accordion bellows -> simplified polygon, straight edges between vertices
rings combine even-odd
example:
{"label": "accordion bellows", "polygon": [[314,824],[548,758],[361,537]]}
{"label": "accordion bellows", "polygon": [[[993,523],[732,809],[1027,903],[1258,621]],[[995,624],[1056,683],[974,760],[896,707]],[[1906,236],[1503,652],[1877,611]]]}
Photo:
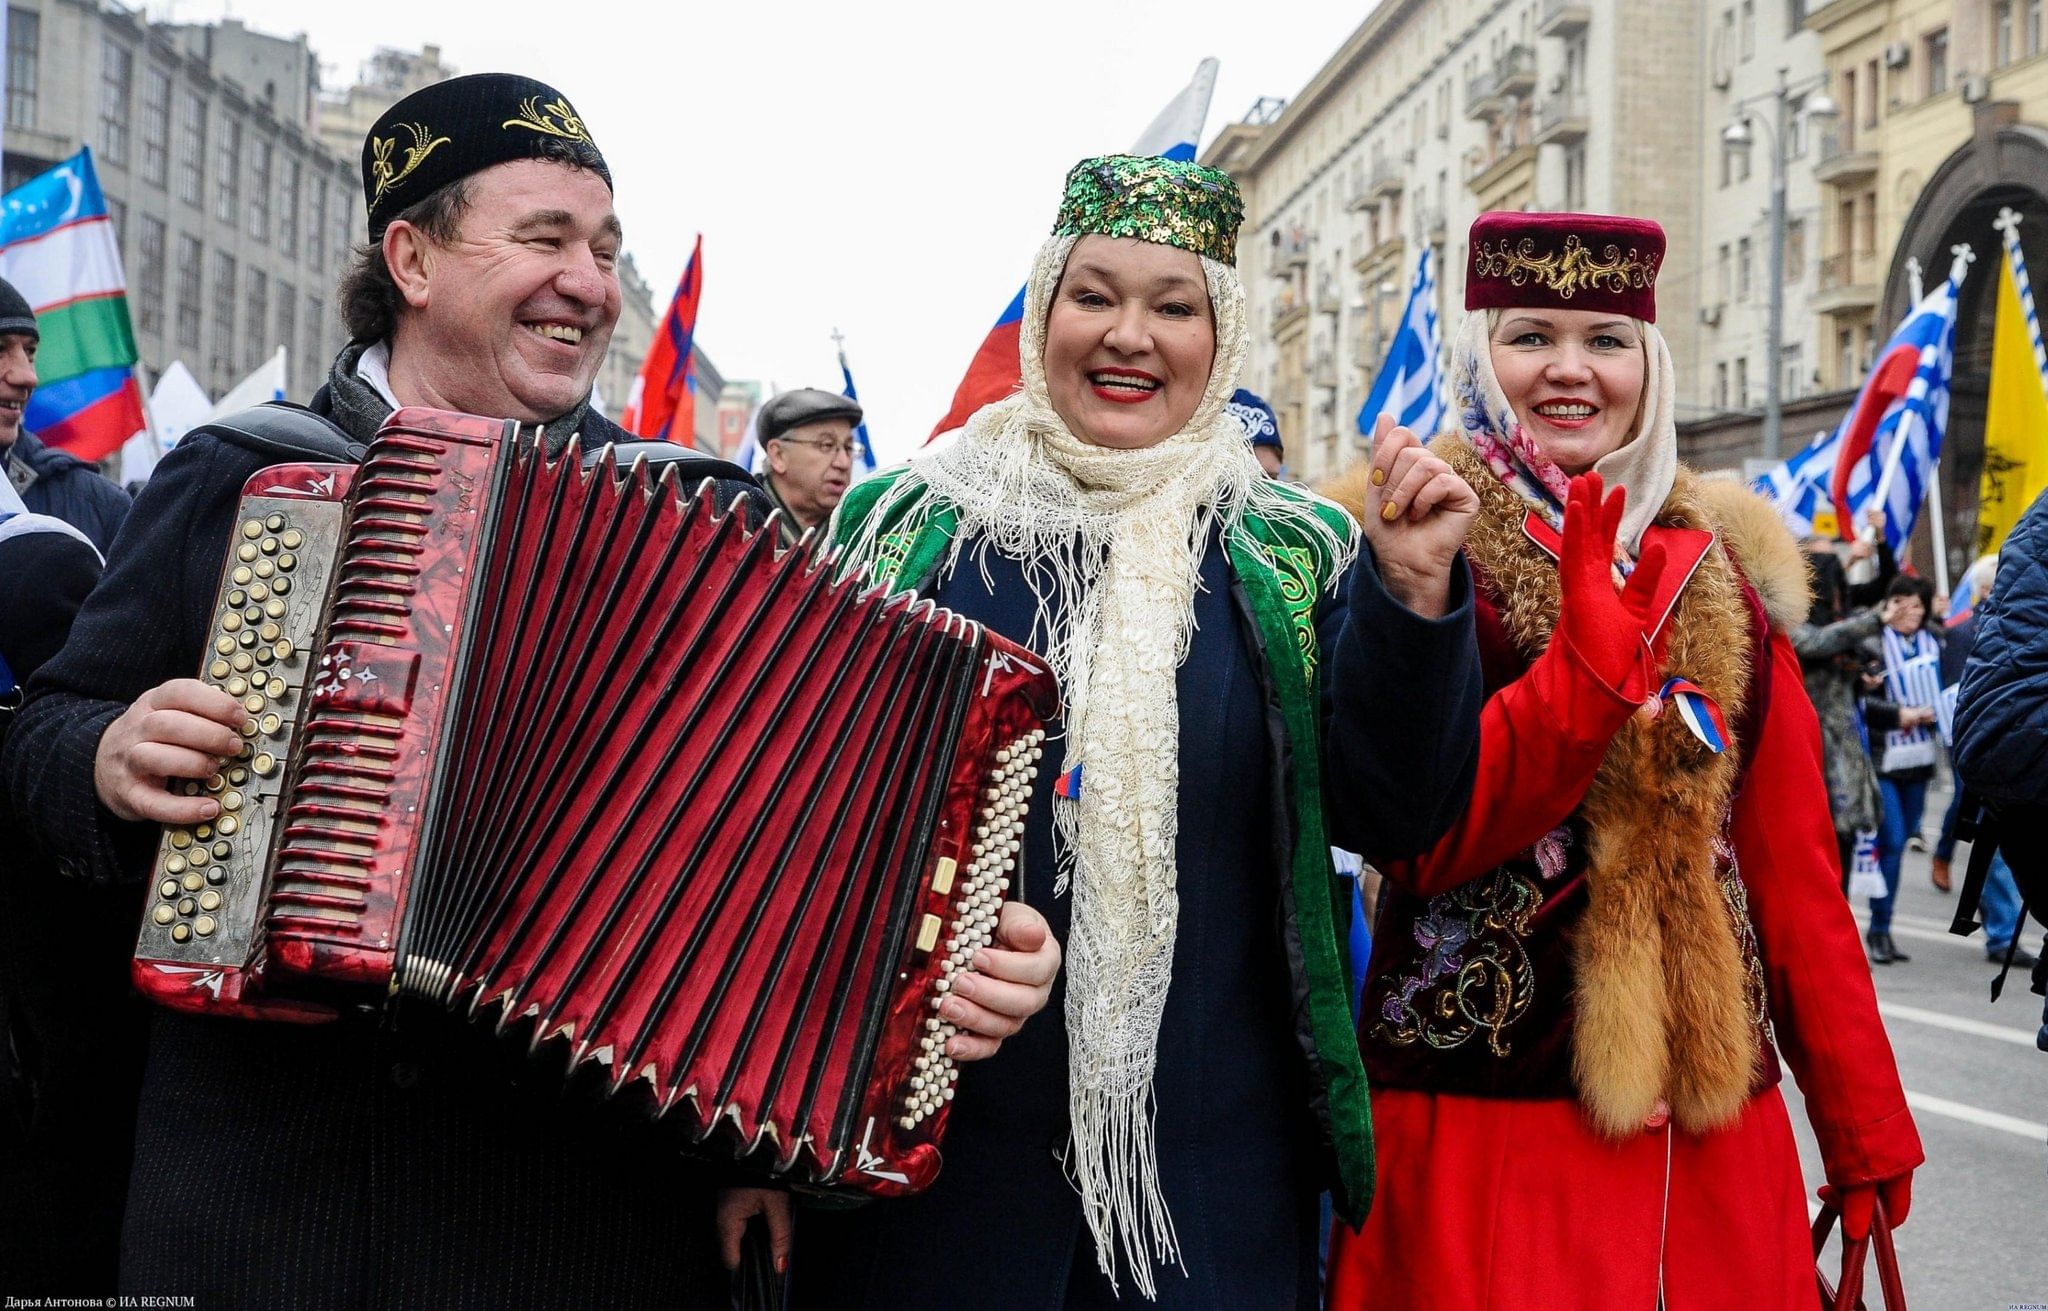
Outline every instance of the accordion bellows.
{"label": "accordion bellows", "polygon": [[795,548],[649,465],[548,457],[510,424],[414,408],[394,414],[361,466],[279,466],[252,477],[221,591],[204,677],[244,701],[243,757],[203,785],[224,807],[214,823],[166,831],[135,957],[137,985],[159,1002],[202,1013],[314,1021],[402,990],[570,1053],[571,1063],[683,1125],[697,1148],[815,1186],[888,1196],[929,1183],[955,1078],[936,1005],[991,933],[1018,859],[1026,805],[1057,694],[1042,660],[935,605],[846,581],[808,542]]}

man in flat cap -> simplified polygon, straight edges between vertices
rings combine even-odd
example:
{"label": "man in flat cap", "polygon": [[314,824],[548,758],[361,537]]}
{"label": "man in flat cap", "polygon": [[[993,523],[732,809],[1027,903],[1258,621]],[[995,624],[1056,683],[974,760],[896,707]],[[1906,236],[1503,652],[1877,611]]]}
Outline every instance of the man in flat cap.
{"label": "man in flat cap", "polygon": [[[160,463],[67,646],[41,670],[0,764],[17,806],[36,820],[35,836],[74,877],[137,884],[147,876],[160,824],[207,821],[214,802],[172,790],[174,781],[204,777],[239,746],[237,702],[196,679],[242,484],[253,471],[282,461],[355,458],[394,408],[412,404],[511,418],[540,429],[555,450],[631,440],[589,406],[592,384],[620,311],[620,228],[608,170],[585,122],[559,91],[526,77],[487,73],[438,84],[402,99],[371,128],[362,156],[369,238],[342,279],[339,301],[351,338],[308,408],[340,431],[287,411],[254,411],[240,424],[190,434]],[[558,1070],[536,1068],[478,1026],[405,1003],[311,1027],[156,1015],[123,1236],[121,1288],[132,1293],[197,1295],[205,1306],[571,1306],[709,1308],[726,1300],[713,1229],[713,1183],[651,1125],[563,1101]],[[743,472],[726,465],[719,498],[760,496]]]}
{"label": "man in flat cap", "polygon": [[39,382],[35,361],[41,333],[31,305],[12,284],[0,278],[0,466],[29,513],[49,515],[80,529],[103,554],[110,546],[130,507],[129,495],[88,464],[63,451],[46,446],[23,426],[28,403]]}
{"label": "man in flat cap", "polygon": [[864,417],[858,402],[827,390],[804,388],[778,394],[762,406],[755,423],[764,458],[763,490],[783,515],[781,522],[785,540],[793,544],[806,529],[823,526],[850,486],[856,450],[854,432]]}

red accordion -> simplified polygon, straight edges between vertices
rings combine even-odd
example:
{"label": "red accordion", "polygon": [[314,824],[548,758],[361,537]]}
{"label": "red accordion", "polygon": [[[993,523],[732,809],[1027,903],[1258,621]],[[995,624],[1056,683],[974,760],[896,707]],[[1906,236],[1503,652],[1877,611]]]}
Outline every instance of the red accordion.
{"label": "red accordion", "polygon": [[802,1184],[876,1195],[911,1193],[931,1182],[955,1075],[937,1002],[991,934],[1015,861],[1055,685],[1041,660],[998,636],[930,604],[847,581],[808,544],[780,550],[778,534],[647,464],[548,456],[509,423],[414,408],[393,415],[361,465],[286,465],[247,482],[203,678],[243,702],[242,755],[192,791],[220,800],[214,822],[164,832],[133,965],[138,987],[157,1002],[196,1013],[312,1021],[405,991],[569,1052],[571,1068],[598,1067],[611,1093],[634,1090],[708,1154],[749,1160]]}

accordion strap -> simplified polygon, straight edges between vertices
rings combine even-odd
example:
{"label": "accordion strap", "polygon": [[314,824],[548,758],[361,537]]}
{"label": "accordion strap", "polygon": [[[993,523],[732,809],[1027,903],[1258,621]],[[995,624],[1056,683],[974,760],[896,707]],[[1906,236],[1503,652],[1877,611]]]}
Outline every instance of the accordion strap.
{"label": "accordion strap", "polygon": [[308,461],[326,463],[360,464],[367,453],[367,445],[354,440],[334,422],[308,409],[285,402],[267,402],[199,426],[194,432],[205,432],[281,463]]}

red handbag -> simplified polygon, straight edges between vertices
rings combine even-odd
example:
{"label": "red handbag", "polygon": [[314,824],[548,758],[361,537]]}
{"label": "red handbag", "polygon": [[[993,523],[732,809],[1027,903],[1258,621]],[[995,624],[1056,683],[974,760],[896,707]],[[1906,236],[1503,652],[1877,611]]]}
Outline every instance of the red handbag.
{"label": "red handbag", "polygon": [[[1890,1311],[1906,1311],[1906,1304],[1892,1230],[1881,1199],[1875,1203],[1869,1234],[1853,1242],[1844,1237],[1842,1273],[1839,1286],[1831,1284],[1824,1270],[1815,1267],[1821,1311],[1867,1311],[1863,1295],[1867,1257],[1874,1250],[1883,1307]],[[1813,1223],[1814,1250],[1817,1262],[1840,1215],[1833,1205],[1824,1205]]]}

